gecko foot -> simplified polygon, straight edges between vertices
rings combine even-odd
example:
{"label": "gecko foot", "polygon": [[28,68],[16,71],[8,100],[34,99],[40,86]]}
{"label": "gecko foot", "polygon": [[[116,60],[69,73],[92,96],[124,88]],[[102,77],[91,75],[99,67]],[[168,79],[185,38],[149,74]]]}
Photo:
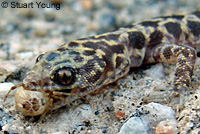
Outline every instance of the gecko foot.
{"label": "gecko foot", "polygon": [[147,95],[142,98],[142,101],[146,103],[154,102],[159,103],[170,103],[175,97],[179,97],[179,101],[177,103],[177,107],[176,109],[178,110],[183,109],[185,101],[185,96],[189,95],[187,94],[189,93],[185,91],[187,91],[186,88],[184,88],[178,91],[180,91],[179,93],[177,90],[173,89],[167,89],[167,87],[165,88],[161,88],[163,89],[158,90],[158,88],[152,92],[151,92]]}

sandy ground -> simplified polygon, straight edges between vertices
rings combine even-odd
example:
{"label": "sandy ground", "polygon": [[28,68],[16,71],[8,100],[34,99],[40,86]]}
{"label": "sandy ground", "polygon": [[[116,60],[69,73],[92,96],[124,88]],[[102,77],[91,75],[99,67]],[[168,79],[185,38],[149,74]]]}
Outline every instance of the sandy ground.
{"label": "sandy ground", "polygon": [[[25,75],[33,66],[38,55],[46,51],[56,48],[60,45],[71,40],[92,35],[100,34],[105,32],[114,30],[122,26],[154,17],[162,15],[179,14],[190,12],[200,9],[200,5],[198,0],[171,0],[167,1],[157,0],[125,0],[121,1],[117,0],[112,0],[108,1],[104,0],[66,0],[51,0],[51,2],[46,0],[42,3],[58,3],[62,6],[56,8],[38,7],[35,1],[27,0],[17,0],[14,2],[25,3],[29,3],[33,2],[33,7],[25,8],[18,8],[12,4],[12,0],[4,0],[9,3],[7,8],[0,7],[0,86],[0,129],[2,133],[22,133],[47,134],[52,133],[61,134],[68,133],[66,134],[105,133],[112,134],[122,132],[122,127],[126,122],[133,117],[141,117],[141,119],[146,121],[148,127],[143,126],[145,132],[150,133],[164,133],[168,134],[173,133],[193,133],[197,134],[199,131],[199,103],[200,105],[199,96],[199,58],[197,62],[192,80],[191,91],[190,95],[186,96],[187,102],[184,109],[177,113],[176,107],[171,104],[145,104],[141,102],[140,98],[160,85],[166,85],[172,83],[174,69],[174,65],[159,64],[148,66],[138,69],[133,69],[127,76],[113,84],[106,87],[104,93],[93,96],[86,96],[88,102],[79,100],[64,107],[47,114],[43,120],[37,123],[38,117],[26,117],[16,110],[14,102],[13,93],[9,97],[6,102],[2,102],[7,90],[13,85],[19,84],[23,79]],[[157,115],[164,106],[165,112],[171,108],[170,117],[160,118],[164,115]],[[155,113],[155,107],[158,107],[158,113]],[[0,1],[2,7],[3,1]],[[163,125],[163,119],[165,124]]]}

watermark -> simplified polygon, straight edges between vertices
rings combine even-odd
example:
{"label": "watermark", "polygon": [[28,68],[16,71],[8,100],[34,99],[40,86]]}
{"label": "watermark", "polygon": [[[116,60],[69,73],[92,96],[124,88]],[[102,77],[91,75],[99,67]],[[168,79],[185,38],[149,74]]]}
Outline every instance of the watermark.
{"label": "watermark", "polygon": [[60,10],[61,5],[58,3],[54,4],[56,3],[52,3],[38,2],[40,1],[26,3],[11,1],[12,2],[2,1],[4,2],[0,2],[1,3],[1,7],[4,8],[53,8],[57,10]]}

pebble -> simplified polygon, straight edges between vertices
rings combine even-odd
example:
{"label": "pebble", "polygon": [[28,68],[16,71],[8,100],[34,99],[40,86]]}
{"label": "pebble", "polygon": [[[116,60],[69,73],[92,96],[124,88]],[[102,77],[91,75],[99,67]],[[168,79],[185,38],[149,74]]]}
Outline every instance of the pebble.
{"label": "pebble", "polygon": [[7,131],[9,129],[9,125],[7,124],[2,127],[2,131]]}
{"label": "pebble", "polygon": [[92,0],[81,0],[81,5],[82,5],[84,9],[88,10],[92,9],[93,5]]}
{"label": "pebble", "polygon": [[10,47],[10,44],[8,43],[1,43],[0,41],[0,59],[9,59],[10,52],[9,54]]}
{"label": "pebble", "polygon": [[11,23],[7,25],[6,24],[5,30],[8,32],[12,32],[16,29],[16,25],[12,23]]}
{"label": "pebble", "polygon": [[71,33],[75,30],[74,29],[71,25],[69,25],[65,26],[59,27],[62,32],[62,34],[66,35]]}
{"label": "pebble", "polygon": [[[140,109],[143,111],[149,112],[149,114],[145,114],[141,116],[141,118],[147,121],[148,123],[149,121],[149,126],[152,128],[156,126],[158,126],[156,125],[162,121],[169,119],[176,120],[175,116],[175,112],[174,111],[171,107],[157,103],[152,103],[154,102],[150,103],[146,105],[145,105]],[[177,124],[174,124],[174,126],[175,128]]]}
{"label": "pebble", "polygon": [[173,108],[157,103],[150,103],[136,110],[134,114],[133,112],[133,116],[129,116],[131,117],[121,128],[119,133],[118,134],[141,134],[150,133],[153,129],[156,134],[175,134],[177,131],[177,122],[175,116],[175,112],[171,109]]}
{"label": "pebble", "polygon": [[152,78],[157,79],[161,79],[165,77],[163,64],[157,64],[155,65],[149,69],[148,69],[144,72]]}
{"label": "pebble", "polygon": [[149,129],[147,125],[147,123],[146,125],[140,117],[133,117],[129,119],[121,128],[119,133],[117,134],[148,134],[148,129]]}
{"label": "pebble", "polygon": [[[4,98],[5,96],[12,86],[14,86],[14,84],[9,82],[5,82],[7,83],[0,83],[0,98]],[[8,95],[12,95],[10,96],[14,95],[14,92],[12,92]]]}
{"label": "pebble", "polygon": [[108,130],[104,129],[103,128],[102,133],[106,133],[107,131]]}
{"label": "pebble", "polygon": [[46,12],[45,14],[45,18],[47,21],[51,21],[50,22],[55,20],[56,18],[55,14],[52,12]]}
{"label": "pebble", "polygon": [[95,111],[95,115],[99,115],[99,111],[97,111],[99,110]]}
{"label": "pebble", "polygon": [[175,134],[179,131],[178,130],[176,126],[177,123],[176,120],[172,119],[168,120],[162,121],[155,127],[154,132],[156,134]]}
{"label": "pebble", "polygon": [[0,107],[0,126],[4,126],[1,128],[5,131],[7,131],[9,128],[9,124],[11,124],[13,119],[12,116],[11,116],[2,109]]}
{"label": "pebble", "polygon": [[44,37],[46,35],[47,31],[44,29],[35,29],[33,33],[34,35],[40,37]]}
{"label": "pebble", "polygon": [[21,60],[25,60],[30,59],[28,60],[33,59],[31,58],[35,55],[33,54],[35,53],[31,52],[27,51],[29,52],[22,52],[17,54],[16,57]]}
{"label": "pebble", "polygon": [[98,17],[98,21],[100,28],[101,29],[112,29],[116,24],[116,20],[114,15],[109,13],[103,13],[105,14],[100,14],[99,19]]}

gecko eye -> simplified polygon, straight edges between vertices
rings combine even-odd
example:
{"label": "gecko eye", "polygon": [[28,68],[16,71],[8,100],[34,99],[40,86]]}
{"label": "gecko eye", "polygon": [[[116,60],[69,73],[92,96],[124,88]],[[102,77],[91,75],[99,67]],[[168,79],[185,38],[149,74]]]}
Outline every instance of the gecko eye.
{"label": "gecko eye", "polygon": [[63,68],[56,70],[58,71],[55,71],[53,79],[54,82],[60,85],[68,86],[74,83],[75,81],[75,71],[71,68],[65,67],[67,68]]}
{"label": "gecko eye", "polygon": [[42,58],[44,54],[40,54],[36,59],[36,63]]}

